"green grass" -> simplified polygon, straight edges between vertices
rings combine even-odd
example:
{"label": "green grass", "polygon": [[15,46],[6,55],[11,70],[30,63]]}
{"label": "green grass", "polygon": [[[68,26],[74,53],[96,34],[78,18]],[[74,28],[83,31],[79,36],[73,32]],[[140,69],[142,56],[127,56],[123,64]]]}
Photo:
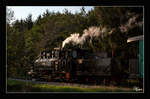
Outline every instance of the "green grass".
{"label": "green grass", "polygon": [[79,86],[58,86],[46,84],[36,84],[18,81],[8,79],[7,82],[7,92],[132,92],[134,91],[130,88],[112,87],[114,86],[101,86],[97,88],[82,88]]}

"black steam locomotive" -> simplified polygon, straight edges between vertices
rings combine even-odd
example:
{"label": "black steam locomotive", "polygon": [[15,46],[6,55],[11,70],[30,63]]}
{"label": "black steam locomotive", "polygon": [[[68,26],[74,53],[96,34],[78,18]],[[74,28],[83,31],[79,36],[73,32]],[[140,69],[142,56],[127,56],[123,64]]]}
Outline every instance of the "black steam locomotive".
{"label": "black steam locomotive", "polygon": [[38,79],[42,80],[57,81],[62,81],[77,82],[98,81],[96,80],[101,81],[105,80],[111,76],[111,57],[108,56],[108,53],[104,52],[97,52],[93,53],[89,51],[80,48],[72,49],[66,49],[54,48],[54,50],[52,51],[42,51],[40,54],[38,59],[36,60],[32,69],[29,73],[30,74],[31,74],[33,79],[34,77],[37,81]]}
{"label": "black steam locomotive", "polygon": [[32,69],[29,73],[32,77],[32,79],[39,80],[55,81],[70,82],[76,82],[87,83],[85,82],[92,83],[110,83],[114,77],[115,71],[116,70],[112,67],[114,66],[116,67],[117,65],[112,64],[114,60],[114,58],[112,58],[111,54],[106,52],[93,52],[83,49],[79,48],[65,49],[58,48],[54,48],[54,50],[50,51],[46,50],[41,52],[38,59],[36,60]]}

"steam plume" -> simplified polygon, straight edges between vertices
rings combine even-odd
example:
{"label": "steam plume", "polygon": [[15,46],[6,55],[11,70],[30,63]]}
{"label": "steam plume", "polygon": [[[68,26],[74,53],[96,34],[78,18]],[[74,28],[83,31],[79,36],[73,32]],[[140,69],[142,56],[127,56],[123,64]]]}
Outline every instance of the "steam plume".
{"label": "steam plume", "polygon": [[73,45],[82,44],[80,45],[84,44],[84,43],[89,36],[91,41],[94,37],[104,36],[102,35],[108,30],[104,27],[105,28],[100,27],[102,28],[93,26],[89,28],[84,30],[82,35],[81,37],[79,33],[76,33],[70,35],[70,36],[63,41],[62,48],[67,44],[72,43]]}
{"label": "steam plume", "polygon": [[[111,34],[116,31],[117,28],[113,28],[110,30],[109,30],[105,27],[99,27],[91,26],[93,27],[89,27],[89,28],[84,30],[82,35],[81,37],[79,33],[77,33],[71,34],[69,37],[64,40],[62,44],[62,48],[64,48],[66,44],[73,43],[71,44],[76,45],[78,44],[83,45],[87,38],[91,38],[90,39],[91,42],[93,38],[101,36],[103,39],[103,37]],[[141,26],[140,27],[144,24],[143,23],[142,21],[138,22],[137,21],[137,17],[138,19],[139,15],[134,15],[133,17],[129,18],[128,22],[126,24],[122,24],[122,25],[118,27],[122,33],[127,32],[131,29],[137,26]],[[108,33],[105,33],[106,32]]]}
{"label": "steam plume", "polygon": [[131,29],[137,26],[142,26],[143,22],[137,22],[137,18],[140,16],[136,15],[132,17],[131,17],[126,24],[122,25],[119,27],[121,32],[127,32]]}

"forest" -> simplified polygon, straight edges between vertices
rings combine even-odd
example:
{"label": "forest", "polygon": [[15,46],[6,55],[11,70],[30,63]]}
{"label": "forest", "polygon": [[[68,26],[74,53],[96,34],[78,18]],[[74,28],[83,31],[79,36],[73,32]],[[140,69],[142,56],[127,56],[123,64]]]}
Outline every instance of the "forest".
{"label": "forest", "polygon": [[[27,18],[23,20],[17,20],[11,24],[10,21],[14,18],[14,14],[13,10],[9,9],[6,10],[6,33],[7,59],[7,77],[14,78],[25,78],[28,72],[41,51],[46,49],[51,50],[56,47],[61,47],[64,40],[70,36],[70,35],[75,33],[79,33],[80,37],[84,34],[84,29],[88,30],[91,27],[98,27],[103,30],[104,27],[107,30],[103,32],[103,36],[100,36],[90,39],[88,37],[82,45],[83,48],[90,50],[94,52],[101,51],[105,51],[110,53],[114,50],[114,57],[117,57],[119,61],[123,60],[123,62],[118,69],[118,71],[128,72],[123,68],[127,68],[128,64],[128,58],[132,56],[132,57],[136,57],[139,50],[138,47],[138,43],[131,44],[132,46],[127,43],[127,39],[134,36],[143,35],[143,7],[100,7],[96,6],[91,11],[86,12],[84,6],[79,12],[74,14],[65,9],[63,13],[57,12],[51,12],[47,10],[42,14],[38,16],[38,17],[34,22],[32,19],[32,14],[29,14]],[[74,46],[74,44],[70,43],[64,47],[69,47]],[[124,51],[124,53],[120,52]]]}

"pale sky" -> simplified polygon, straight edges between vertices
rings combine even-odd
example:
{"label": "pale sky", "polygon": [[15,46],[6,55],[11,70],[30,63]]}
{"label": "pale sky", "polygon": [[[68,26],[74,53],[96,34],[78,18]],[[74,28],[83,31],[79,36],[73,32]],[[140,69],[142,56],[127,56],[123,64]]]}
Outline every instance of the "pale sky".
{"label": "pale sky", "polygon": [[[80,10],[83,6],[6,6],[9,8],[13,11],[14,11],[14,16],[15,20],[17,19],[21,20],[19,19],[23,19],[28,18],[26,17],[30,14],[32,14],[32,19],[35,20],[36,20],[39,15],[41,14],[42,15],[45,11],[46,13],[46,9],[48,9],[51,13],[51,11],[58,12],[58,11],[62,13],[63,11],[64,13],[64,9],[67,9],[69,12],[74,13],[79,12]],[[87,12],[92,9],[93,9],[93,6],[84,6],[86,13]]]}

